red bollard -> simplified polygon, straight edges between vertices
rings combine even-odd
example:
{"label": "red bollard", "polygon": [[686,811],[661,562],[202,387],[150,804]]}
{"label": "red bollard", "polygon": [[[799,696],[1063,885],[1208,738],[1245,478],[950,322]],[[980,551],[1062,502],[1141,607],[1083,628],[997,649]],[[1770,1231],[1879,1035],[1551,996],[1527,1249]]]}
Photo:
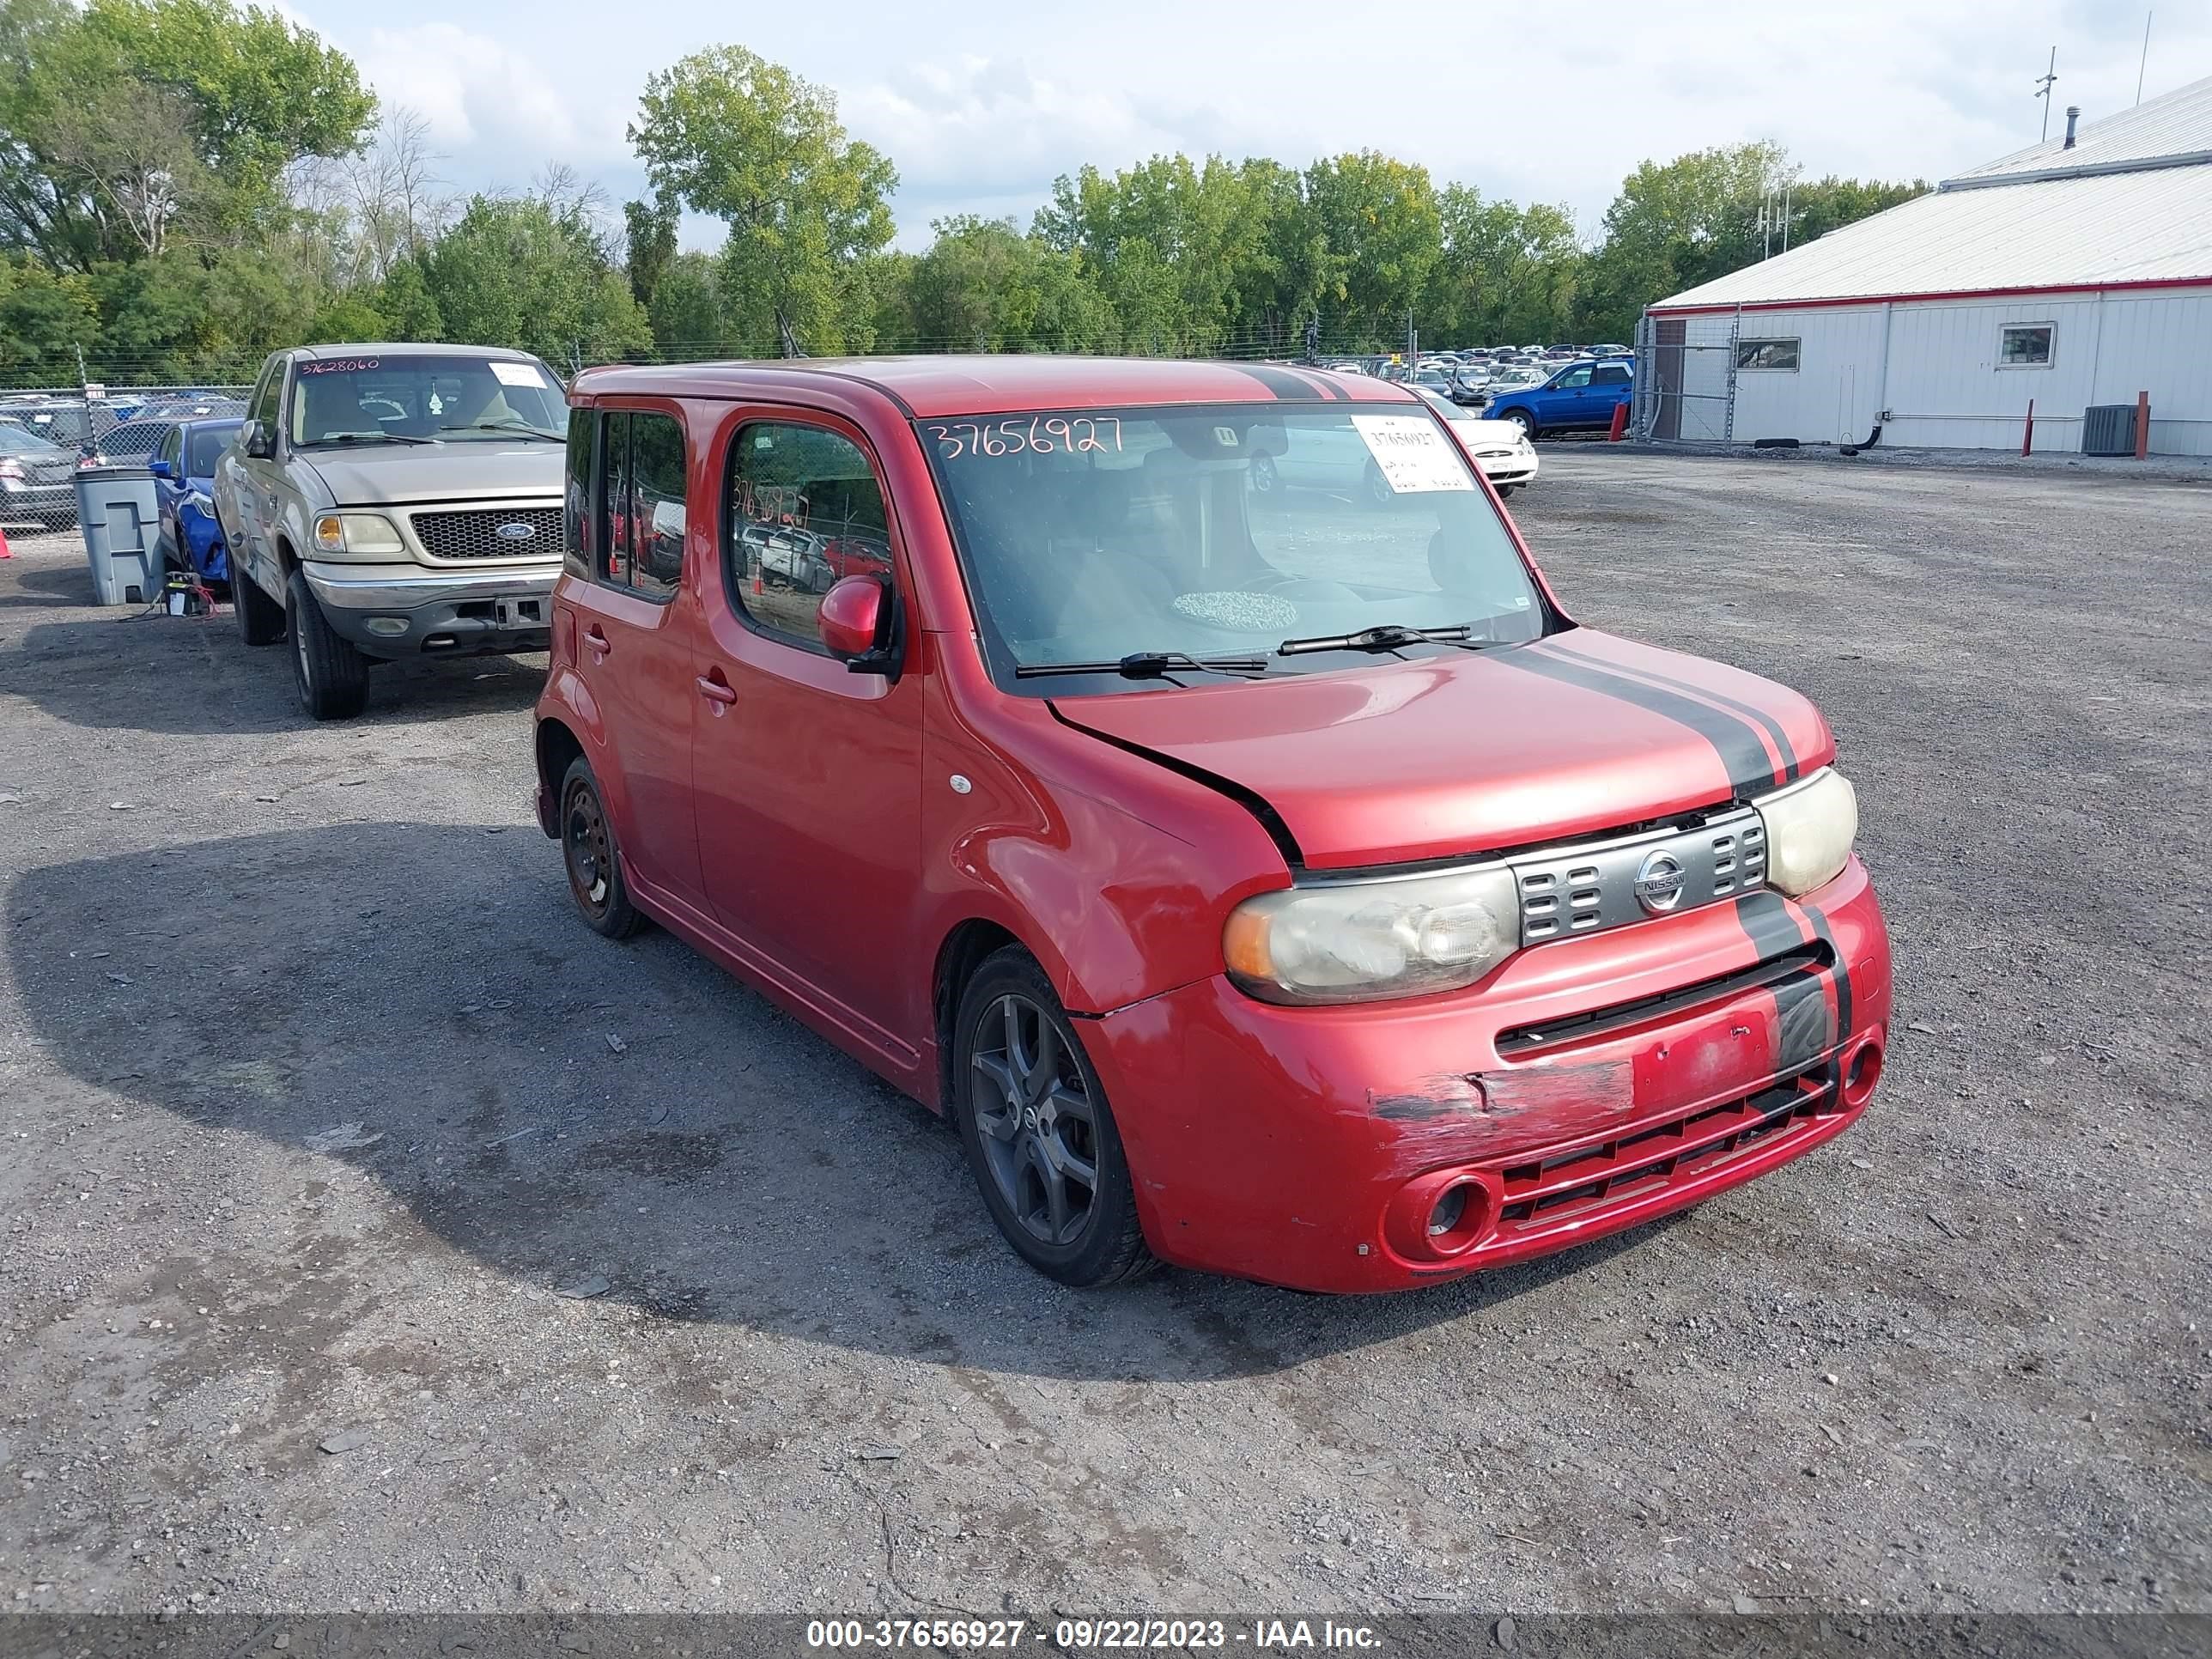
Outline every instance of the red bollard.
{"label": "red bollard", "polygon": [[2028,456],[2032,450],[2034,401],[2031,398],[2028,402],[2022,444],[2021,453],[2023,457]]}
{"label": "red bollard", "polygon": [[1630,414],[1630,406],[1626,403],[1617,405],[1613,412],[1608,435],[1608,441],[1618,442],[1623,440]]}
{"label": "red bollard", "polygon": [[2140,461],[2148,459],[2148,430],[2149,421],[2149,400],[2147,390],[2139,392],[2135,430],[2135,459]]}

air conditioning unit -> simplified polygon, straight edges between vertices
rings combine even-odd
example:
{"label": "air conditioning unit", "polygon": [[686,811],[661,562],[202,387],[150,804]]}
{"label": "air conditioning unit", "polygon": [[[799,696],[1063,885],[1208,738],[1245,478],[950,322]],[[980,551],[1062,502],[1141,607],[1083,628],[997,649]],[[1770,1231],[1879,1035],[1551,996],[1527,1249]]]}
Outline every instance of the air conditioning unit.
{"label": "air conditioning unit", "polygon": [[2085,409],[2082,428],[2081,453],[2086,455],[2132,457],[2136,452],[2136,422],[2139,406],[2131,403],[2116,405],[2090,406]]}

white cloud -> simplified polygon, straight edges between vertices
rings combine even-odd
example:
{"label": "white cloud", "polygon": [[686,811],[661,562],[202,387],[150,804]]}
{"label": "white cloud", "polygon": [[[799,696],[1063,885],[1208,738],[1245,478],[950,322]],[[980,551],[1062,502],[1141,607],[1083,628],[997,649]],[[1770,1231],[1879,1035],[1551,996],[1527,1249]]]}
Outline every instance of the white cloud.
{"label": "white cloud", "polygon": [[386,104],[416,110],[428,121],[432,142],[452,156],[477,164],[496,159],[519,165],[515,175],[499,182],[520,183],[553,161],[586,167],[630,161],[623,134],[625,105],[611,109],[603,100],[579,100],[532,56],[479,33],[441,21],[400,28],[373,27],[356,53],[362,74]]}

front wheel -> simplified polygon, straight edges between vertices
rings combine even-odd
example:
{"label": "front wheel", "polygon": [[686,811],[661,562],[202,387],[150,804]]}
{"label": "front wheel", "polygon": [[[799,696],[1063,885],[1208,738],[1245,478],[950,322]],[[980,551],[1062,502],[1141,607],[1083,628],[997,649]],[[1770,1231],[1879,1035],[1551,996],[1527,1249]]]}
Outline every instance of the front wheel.
{"label": "front wheel", "polygon": [[1029,953],[1011,945],[987,958],[964,988],[957,1011],[951,1108],[986,1205],[1001,1233],[1029,1265],[1060,1282],[1078,1288],[1097,1288],[1135,1279],[1155,1265],[1137,1217],[1133,1182],[1106,1095],[1048,978]]}
{"label": "front wheel", "polygon": [[1277,470],[1272,457],[1263,453],[1254,457],[1249,465],[1250,486],[1256,495],[1271,495],[1277,489],[1279,483]]}
{"label": "front wheel", "polygon": [[287,583],[286,622],[293,641],[292,658],[295,686],[303,709],[316,720],[351,719],[365,708],[368,689],[368,660],[358,649],[332,629],[301,570],[292,571]]}
{"label": "front wheel", "polygon": [[1533,416],[1527,410],[1517,408],[1510,410],[1503,417],[1518,427],[1523,437],[1532,442],[1540,435],[1540,429]]}
{"label": "front wheel", "polygon": [[1364,479],[1366,495],[1370,505],[1387,509],[1396,503],[1397,495],[1378,464],[1370,461],[1366,467]]}
{"label": "front wheel", "polygon": [[1510,496],[1520,485],[1516,483],[1508,483],[1495,486],[1498,495],[1502,498]]}

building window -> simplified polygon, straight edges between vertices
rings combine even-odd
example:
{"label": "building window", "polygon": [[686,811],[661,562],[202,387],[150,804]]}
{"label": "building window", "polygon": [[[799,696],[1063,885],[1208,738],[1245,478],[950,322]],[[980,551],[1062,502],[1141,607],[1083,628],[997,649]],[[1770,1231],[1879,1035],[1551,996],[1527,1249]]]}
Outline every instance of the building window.
{"label": "building window", "polygon": [[1998,366],[2008,368],[2042,368],[2051,366],[2052,361],[2054,326],[2049,324],[2006,325],[2002,331]]}
{"label": "building window", "polygon": [[1736,349],[1736,368],[1740,370],[1765,370],[1796,372],[1800,366],[1800,340],[1796,337],[1738,340]]}

